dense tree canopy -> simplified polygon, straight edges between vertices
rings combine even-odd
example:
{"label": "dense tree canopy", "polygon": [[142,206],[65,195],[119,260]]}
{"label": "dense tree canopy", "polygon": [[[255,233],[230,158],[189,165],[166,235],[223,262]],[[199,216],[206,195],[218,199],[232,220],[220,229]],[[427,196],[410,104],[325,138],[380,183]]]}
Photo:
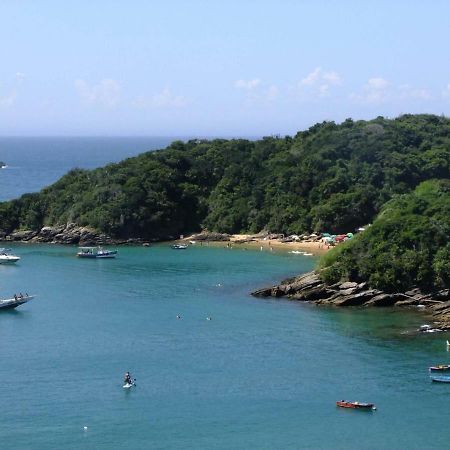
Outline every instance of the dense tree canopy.
{"label": "dense tree canopy", "polygon": [[161,239],[205,228],[222,232],[257,232],[263,229],[285,233],[302,233],[308,231],[346,232],[372,221],[385,203],[396,196],[411,192],[422,182],[429,179],[450,179],[450,119],[431,115],[404,115],[392,121],[381,117],[368,121],[353,121],[349,119],[339,125],[329,122],[318,124],[292,137],[269,137],[255,141],[241,140],[195,140],[172,143],[167,149],[151,152],[91,171],[75,169],[39,193],[27,194],[18,199],[0,204],[0,229],[7,233],[20,229],[38,229],[45,225],[55,225],[70,222],[90,226],[116,237],[140,237],[148,239]]}
{"label": "dense tree canopy", "polygon": [[417,286],[426,291],[450,286],[450,180],[430,180],[422,183],[411,193],[398,196],[387,203],[372,225],[365,231],[346,243],[342,244],[324,257],[321,262],[322,270],[321,277],[330,284],[343,279],[354,281],[367,281],[370,286],[389,292],[400,292]]}

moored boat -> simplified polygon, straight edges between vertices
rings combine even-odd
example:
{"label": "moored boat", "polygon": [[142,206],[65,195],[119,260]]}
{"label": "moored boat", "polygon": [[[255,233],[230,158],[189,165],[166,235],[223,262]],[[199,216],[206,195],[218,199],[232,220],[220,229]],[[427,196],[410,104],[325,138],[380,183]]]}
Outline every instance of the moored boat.
{"label": "moored boat", "polygon": [[184,244],[174,244],[170,247],[173,249],[179,250],[183,249],[187,249],[188,247],[188,245]]}
{"label": "moored boat", "polygon": [[430,376],[430,377],[433,382],[450,383],[450,376]]}
{"label": "moored boat", "polygon": [[0,264],[9,264],[14,263],[20,260],[20,257],[15,255],[10,254],[10,249],[0,248]]}
{"label": "moored boat", "polygon": [[17,295],[16,293],[13,298],[5,299],[0,299],[0,310],[14,309],[15,308],[33,299],[36,296],[25,294],[26,295],[21,294]]}
{"label": "moored boat", "polygon": [[433,366],[429,367],[429,371],[432,372],[443,372],[450,371],[450,365],[443,365],[443,364],[441,365]]}
{"label": "moored boat", "polygon": [[355,401],[350,401],[340,400],[342,401],[337,401],[336,404],[338,407],[356,409],[371,410],[375,410],[376,406],[372,403],[368,403]]}
{"label": "moored boat", "polygon": [[77,256],[83,258],[92,258],[90,259],[97,258],[102,259],[115,258],[117,254],[117,250],[107,250],[100,247],[79,247],[79,252],[78,250]]}

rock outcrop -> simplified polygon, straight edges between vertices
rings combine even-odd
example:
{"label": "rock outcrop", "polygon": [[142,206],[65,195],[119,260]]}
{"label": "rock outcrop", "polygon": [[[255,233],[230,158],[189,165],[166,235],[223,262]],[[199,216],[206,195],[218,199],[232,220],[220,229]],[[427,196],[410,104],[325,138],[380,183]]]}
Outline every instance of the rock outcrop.
{"label": "rock outcrop", "polygon": [[56,226],[47,226],[38,231],[26,230],[14,232],[10,234],[2,236],[2,239],[8,241],[17,241],[35,243],[46,243],[69,244],[93,246],[99,245],[124,243],[121,241],[115,240],[105,234],[100,233],[93,229],[88,227],[81,227],[73,223]]}
{"label": "rock outcrop", "polygon": [[386,307],[390,306],[403,307],[415,306],[424,311],[431,313],[435,324],[434,328],[445,330],[450,330],[450,290],[446,289],[432,293],[423,293],[418,289],[402,293],[393,294],[370,288],[367,283],[345,282],[327,286],[320,278],[317,272],[310,272],[303,275],[285,280],[278,285],[265,288],[252,292],[252,295],[259,297],[286,297],[294,300],[314,302],[319,305],[371,307]]}
{"label": "rock outcrop", "polygon": [[231,237],[229,234],[224,233],[210,232],[206,232],[206,231],[201,233],[193,235],[189,237],[189,240],[198,241],[230,241]]}

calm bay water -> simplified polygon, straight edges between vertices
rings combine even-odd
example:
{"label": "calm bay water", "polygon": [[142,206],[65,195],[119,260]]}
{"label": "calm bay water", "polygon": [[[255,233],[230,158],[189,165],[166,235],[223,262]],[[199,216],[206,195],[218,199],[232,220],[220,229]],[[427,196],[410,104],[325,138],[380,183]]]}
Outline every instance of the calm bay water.
{"label": "calm bay water", "polygon": [[[0,434],[3,449],[173,449],[420,448],[445,448],[450,438],[447,419],[450,386],[430,384],[427,366],[450,360],[445,348],[445,336],[405,334],[424,322],[423,316],[386,310],[327,309],[283,300],[262,300],[249,297],[250,290],[312,268],[314,260],[296,255],[246,250],[194,246],[177,252],[162,244],[151,248],[121,247],[117,260],[79,260],[74,256],[77,248],[45,245],[16,245],[13,250],[23,258],[17,266],[0,266],[3,293],[26,291],[39,294],[33,302],[0,315],[0,378]],[[349,411],[335,408],[335,401],[343,398],[377,403],[376,412]],[[137,378],[137,389],[124,392],[120,382],[127,369]]]}
{"label": "calm bay water", "polygon": [[[447,421],[450,386],[430,384],[427,366],[450,361],[443,334],[416,336],[412,331],[427,320],[419,314],[390,310],[328,309],[290,301],[252,298],[249,291],[312,268],[315,260],[285,253],[194,246],[184,251],[173,251],[166,245],[120,248],[117,260],[87,261],[75,258],[76,247],[14,244],[13,251],[23,258],[16,266],[0,266],[1,296],[25,291],[39,295],[34,301],[11,312],[0,312],[0,448],[11,449],[272,449],[329,448],[348,449],[447,448],[450,437]],[[43,188],[74,167],[92,168],[149,150],[166,146],[172,139],[138,138],[42,138],[38,139],[0,138],[0,158],[10,166],[0,171],[0,201]],[[376,402],[378,410],[374,412],[348,411],[335,408],[335,401],[342,399]],[[122,376],[129,369],[137,379],[138,387],[127,392],[122,389]]]}

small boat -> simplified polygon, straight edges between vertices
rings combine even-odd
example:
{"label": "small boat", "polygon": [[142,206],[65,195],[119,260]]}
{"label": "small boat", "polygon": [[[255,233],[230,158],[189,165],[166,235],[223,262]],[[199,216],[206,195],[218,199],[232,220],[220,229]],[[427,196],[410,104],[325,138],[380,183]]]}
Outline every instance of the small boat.
{"label": "small boat", "polygon": [[124,389],[130,389],[132,387],[136,386],[135,382],[134,381],[130,383],[125,383],[123,386]]}
{"label": "small boat", "polygon": [[20,257],[15,255],[10,254],[10,249],[0,248],[0,264],[8,264],[15,263],[20,260]]}
{"label": "small boat", "polygon": [[430,379],[434,382],[450,383],[450,376],[430,376]]}
{"label": "small boat", "polygon": [[102,259],[115,258],[117,254],[117,250],[107,250],[100,247],[79,247],[79,252],[78,250],[77,256],[83,258],[97,258]]}
{"label": "small boat", "polygon": [[0,310],[2,309],[6,310],[9,309],[13,309],[33,299],[36,296],[26,294],[24,295],[20,294],[18,295],[14,295],[14,297],[13,298],[5,299],[0,299]]}
{"label": "small boat", "polygon": [[450,365],[439,364],[441,365],[433,366],[429,367],[429,371],[432,372],[443,372],[450,371]]}
{"label": "small boat", "polygon": [[372,403],[366,403],[354,401],[350,401],[340,400],[342,401],[337,401],[336,404],[338,407],[355,409],[372,410],[376,410],[376,406]]}
{"label": "small boat", "polygon": [[174,244],[170,247],[173,249],[179,250],[183,249],[187,249],[188,247],[188,245],[184,244]]}

